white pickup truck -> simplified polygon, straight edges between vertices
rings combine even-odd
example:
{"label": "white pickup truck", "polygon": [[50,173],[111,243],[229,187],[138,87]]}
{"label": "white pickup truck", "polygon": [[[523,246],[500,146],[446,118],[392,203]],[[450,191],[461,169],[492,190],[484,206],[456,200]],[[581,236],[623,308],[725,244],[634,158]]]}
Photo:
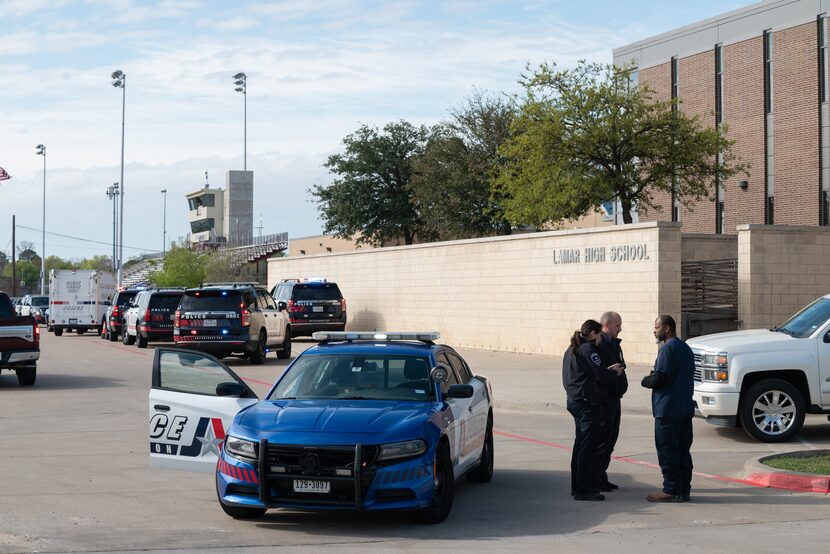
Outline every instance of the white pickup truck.
{"label": "white pickup truck", "polygon": [[784,442],[795,436],[803,425],[806,414],[830,414],[830,294],[807,306],[779,327],[714,334],[694,338],[687,341],[695,356],[695,381],[694,398],[699,416],[714,424],[732,426],[740,424],[751,437],[764,442]]}

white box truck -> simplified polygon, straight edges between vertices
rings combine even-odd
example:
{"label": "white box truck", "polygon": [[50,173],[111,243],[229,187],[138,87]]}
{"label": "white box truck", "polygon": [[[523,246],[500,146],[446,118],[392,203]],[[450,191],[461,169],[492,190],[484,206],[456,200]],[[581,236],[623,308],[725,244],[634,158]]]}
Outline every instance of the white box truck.
{"label": "white box truck", "polygon": [[100,334],[103,317],[115,292],[115,279],[111,273],[97,270],[54,270],[50,271],[49,327],[57,336],[61,336],[64,330],[75,330],[79,335],[88,330],[97,330]]}

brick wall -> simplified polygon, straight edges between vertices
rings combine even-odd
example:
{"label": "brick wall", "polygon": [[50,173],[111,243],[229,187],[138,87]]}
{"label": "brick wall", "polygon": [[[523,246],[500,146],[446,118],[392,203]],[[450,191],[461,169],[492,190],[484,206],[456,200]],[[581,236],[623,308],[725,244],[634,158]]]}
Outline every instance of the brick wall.
{"label": "brick wall", "polygon": [[[641,69],[639,72],[639,83],[646,85],[655,92],[655,98],[662,100],[669,100],[671,97],[671,63],[669,62],[655,66]],[[644,212],[641,207],[638,211],[639,221],[643,222],[652,221],[671,221],[671,194],[663,191],[654,193],[653,198],[654,203],[662,208],[662,210],[655,209]]]}
{"label": "brick wall", "polygon": [[819,133],[817,51],[817,34],[815,22],[773,32],[773,103],[774,125],[775,224],[808,225],[818,225],[819,155]]}
{"label": "brick wall", "polygon": [[[727,126],[727,137],[735,141],[732,152],[742,161],[749,164],[749,176],[738,174],[725,182],[725,233],[735,233],[738,224],[764,224],[765,177],[764,142],[764,88],[763,37],[757,37],[723,47],[724,119]],[[739,180],[748,180],[747,189],[740,189],[736,186]]]}
{"label": "brick wall", "polygon": [[[700,125],[704,127],[713,127],[715,119],[714,111],[715,92],[714,44],[713,49],[691,56],[679,59],[679,95],[681,102],[679,108],[690,117],[697,117]],[[684,232],[691,233],[714,233],[715,227],[714,180],[709,185],[709,197],[703,197],[699,200],[692,203],[688,209],[685,205],[681,207],[681,220]]]}

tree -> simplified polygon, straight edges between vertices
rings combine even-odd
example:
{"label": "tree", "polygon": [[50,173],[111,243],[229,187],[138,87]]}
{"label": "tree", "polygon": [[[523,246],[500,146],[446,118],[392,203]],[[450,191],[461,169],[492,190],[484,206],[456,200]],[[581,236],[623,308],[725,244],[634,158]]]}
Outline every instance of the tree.
{"label": "tree", "polygon": [[331,173],[337,176],[329,186],[315,185],[310,192],[315,196],[325,226],[324,232],[347,238],[356,237],[357,244],[367,243],[377,245],[402,239],[407,244],[412,244],[416,238],[427,240],[428,230],[416,209],[411,187],[412,165],[423,153],[431,131],[424,126],[416,127],[404,120],[386,124],[382,131],[365,125],[343,139],[345,153],[331,155],[325,164]]}
{"label": "tree", "polygon": [[106,255],[96,255],[91,258],[82,260],[79,264],[79,269],[83,269],[105,271],[112,271],[111,257]]}
{"label": "tree", "polygon": [[559,71],[554,64],[544,64],[522,80],[526,95],[512,130],[512,136],[501,149],[506,161],[499,171],[494,185],[509,197],[504,206],[512,223],[537,225],[580,217],[609,200],[619,200],[624,223],[630,223],[634,206],[641,212],[663,209],[654,203],[654,194],[659,191],[674,192],[686,207],[712,193],[715,185],[740,172],[747,173],[747,166],[736,161],[731,149],[735,142],[726,138],[726,129],[703,125],[697,116],[690,116],[677,108],[676,101],[661,101],[646,85],[632,86],[630,69],[583,62],[573,69]]}
{"label": "tree", "polygon": [[412,186],[419,213],[435,235],[443,239],[466,238],[510,233],[511,227],[504,215],[502,192],[491,189],[491,175],[502,160],[498,149],[508,136],[511,122],[515,114],[515,104],[504,97],[488,96],[478,90],[464,104],[451,110],[451,118],[433,134],[422,157],[415,162]]}
{"label": "tree", "polygon": [[168,251],[164,257],[162,270],[152,271],[148,277],[149,281],[158,287],[196,287],[205,280],[204,258],[188,249],[177,247]]}
{"label": "tree", "polygon": [[226,252],[218,251],[204,255],[204,264],[205,280],[211,282],[240,282],[248,279],[241,275],[239,263],[234,261],[233,257]]}

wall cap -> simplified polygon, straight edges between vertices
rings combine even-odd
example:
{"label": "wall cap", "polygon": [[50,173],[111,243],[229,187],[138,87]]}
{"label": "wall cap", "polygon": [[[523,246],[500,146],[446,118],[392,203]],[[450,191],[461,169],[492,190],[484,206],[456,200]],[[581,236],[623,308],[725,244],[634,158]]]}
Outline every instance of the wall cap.
{"label": "wall cap", "polygon": [[737,226],[737,231],[757,231],[773,233],[779,232],[782,233],[801,233],[805,232],[822,233],[830,233],[830,227],[818,226],[775,225],[748,224],[742,224]]}

